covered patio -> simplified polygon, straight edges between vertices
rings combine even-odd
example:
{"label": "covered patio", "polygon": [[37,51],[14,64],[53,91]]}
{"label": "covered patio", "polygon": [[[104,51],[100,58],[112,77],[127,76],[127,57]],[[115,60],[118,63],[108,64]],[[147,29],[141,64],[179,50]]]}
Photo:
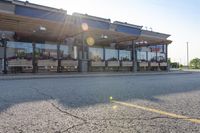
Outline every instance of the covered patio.
{"label": "covered patio", "polygon": [[[32,49],[28,59],[20,58],[22,59],[8,58],[6,54],[4,54],[4,72],[8,68],[25,68],[35,73],[40,68],[41,70],[46,69],[53,71],[61,72],[69,69],[82,72],[95,71],[117,71],[124,70],[137,72],[140,67],[161,66],[159,65],[167,66],[166,61],[162,64],[157,62],[139,61],[137,59],[137,49],[141,47],[155,46],[161,44],[166,46],[172,42],[166,39],[169,35],[162,34],[150,31],[142,30],[142,26],[138,26],[125,23],[117,22],[111,23],[109,19],[105,19],[76,13],[72,15],[68,15],[66,14],[63,22],[53,21],[12,14],[4,13],[0,12],[0,29],[4,37],[2,39],[2,43],[4,47],[4,53],[7,51],[7,43],[11,41],[20,42],[28,42],[29,48]],[[43,47],[47,43],[51,44],[54,50],[44,51],[47,53],[54,53],[52,59],[46,58],[38,58],[37,46]],[[66,47],[72,53],[64,58],[63,54],[66,50],[61,51]],[[3,31],[10,31],[14,33],[11,37]],[[96,53],[101,50],[99,58],[97,53],[94,58],[96,48]],[[110,56],[109,53],[114,53],[115,56]],[[167,51],[166,53],[166,60],[167,58]]]}

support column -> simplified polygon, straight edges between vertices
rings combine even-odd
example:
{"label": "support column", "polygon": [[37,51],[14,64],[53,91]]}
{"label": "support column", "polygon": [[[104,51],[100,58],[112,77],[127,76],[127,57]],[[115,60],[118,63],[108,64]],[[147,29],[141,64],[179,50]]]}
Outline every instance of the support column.
{"label": "support column", "polygon": [[106,57],[105,52],[105,47],[103,47],[103,60],[106,61],[106,58],[105,55]]}
{"label": "support column", "polygon": [[3,68],[3,73],[6,74],[7,74],[7,40],[5,39],[0,40],[2,41],[2,45],[4,46],[4,60],[3,65],[4,63]]}
{"label": "support column", "polygon": [[88,72],[88,63],[89,65],[88,60],[88,47],[85,43],[85,32],[83,32],[82,35],[82,44],[81,48],[82,46],[81,50],[82,56],[80,60],[79,61],[79,71],[82,72]]}
{"label": "support column", "polygon": [[35,73],[36,73],[37,68],[36,57],[36,50],[35,52],[36,46],[35,42],[33,42],[32,45],[33,50],[32,57],[32,64],[33,68],[32,72]]}
{"label": "support column", "polygon": [[[158,51],[158,45],[156,45],[156,63],[158,63],[158,52],[157,49]],[[158,71],[160,71],[160,68],[159,63],[158,66],[156,69]]]}
{"label": "support column", "polygon": [[148,65],[146,69],[146,71],[149,71],[149,66],[148,55],[148,51],[146,51],[146,60],[148,64]]}
{"label": "support column", "polygon": [[165,49],[166,54],[165,52],[166,56],[167,67],[167,71],[171,70],[170,69],[170,65],[168,61],[168,45],[166,45],[166,51]]}
{"label": "support column", "polygon": [[61,43],[57,44],[57,58],[58,62],[57,71],[58,73],[61,72],[61,57],[60,53],[61,55],[60,50],[60,44]]}
{"label": "support column", "polygon": [[137,57],[136,48],[134,40],[132,40],[132,57],[133,65],[133,69],[132,67],[133,72],[137,72]]}
{"label": "support column", "polygon": [[156,48],[156,63],[158,60],[158,50],[157,52],[158,47],[157,44],[155,50]]}
{"label": "support column", "polygon": [[118,60],[120,60],[120,52],[118,44],[117,46],[118,56]]}

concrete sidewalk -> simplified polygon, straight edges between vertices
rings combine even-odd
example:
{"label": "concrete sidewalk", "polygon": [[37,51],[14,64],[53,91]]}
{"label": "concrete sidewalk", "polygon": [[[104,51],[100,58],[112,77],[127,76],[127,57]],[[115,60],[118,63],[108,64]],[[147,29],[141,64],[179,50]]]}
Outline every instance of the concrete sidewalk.
{"label": "concrete sidewalk", "polygon": [[104,77],[121,76],[141,76],[156,75],[160,75],[177,74],[189,74],[193,72],[176,71],[170,71],[168,72],[139,72],[135,73],[129,72],[99,72],[81,73],[48,73],[35,73],[37,74],[29,73],[12,74],[8,74],[6,75],[0,74],[0,80],[12,80],[29,79],[35,79],[52,78],[72,78],[89,77]]}

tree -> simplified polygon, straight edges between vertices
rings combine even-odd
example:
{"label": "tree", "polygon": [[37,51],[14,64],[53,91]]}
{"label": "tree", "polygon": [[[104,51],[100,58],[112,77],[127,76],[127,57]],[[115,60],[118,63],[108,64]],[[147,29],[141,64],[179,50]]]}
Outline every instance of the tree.
{"label": "tree", "polygon": [[168,64],[171,64],[171,58],[168,58],[167,60]]}
{"label": "tree", "polygon": [[172,68],[179,68],[179,63],[177,62],[171,62],[171,64],[170,64]]}
{"label": "tree", "polygon": [[190,67],[193,69],[200,69],[200,59],[198,58],[194,58],[196,59],[192,59],[190,62]]}

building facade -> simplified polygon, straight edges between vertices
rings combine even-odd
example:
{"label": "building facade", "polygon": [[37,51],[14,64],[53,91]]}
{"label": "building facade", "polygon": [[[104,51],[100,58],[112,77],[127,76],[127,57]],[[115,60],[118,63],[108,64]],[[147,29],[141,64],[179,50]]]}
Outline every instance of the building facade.
{"label": "building facade", "polygon": [[107,71],[131,71],[135,72],[140,71],[156,71],[167,70],[168,66],[167,61],[168,53],[167,49],[171,41],[166,39],[171,35],[145,30],[143,30],[141,26],[115,21],[112,23],[110,19],[108,19],[92,16],[86,14],[74,13],[69,16],[65,10],[53,8],[15,0],[4,0],[0,2],[0,33],[1,37],[0,50],[0,68],[3,73],[32,72],[69,72],[76,71],[80,72]]}

